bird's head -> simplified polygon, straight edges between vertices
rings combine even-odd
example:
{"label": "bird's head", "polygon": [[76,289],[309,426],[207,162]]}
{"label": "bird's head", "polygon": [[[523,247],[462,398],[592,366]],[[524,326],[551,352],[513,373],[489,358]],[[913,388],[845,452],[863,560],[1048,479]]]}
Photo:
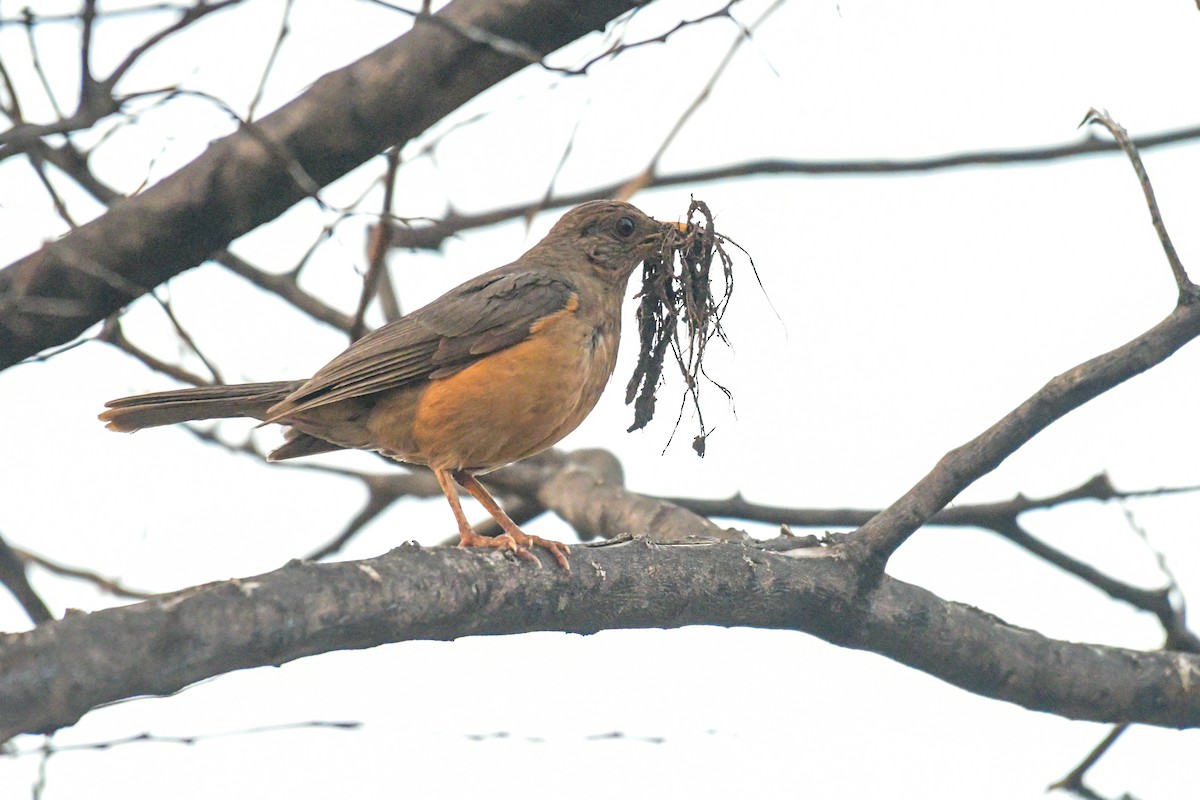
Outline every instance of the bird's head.
{"label": "bird's head", "polygon": [[679,224],[658,222],[632,205],[624,202],[611,200],[599,200],[585,203],[566,213],[553,227],[541,244],[555,248],[569,248],[572,257],[566,263],[584,265],[605,280],[624,283],[637,266],[661,247],[664,234],[667,230],[680,228]]}

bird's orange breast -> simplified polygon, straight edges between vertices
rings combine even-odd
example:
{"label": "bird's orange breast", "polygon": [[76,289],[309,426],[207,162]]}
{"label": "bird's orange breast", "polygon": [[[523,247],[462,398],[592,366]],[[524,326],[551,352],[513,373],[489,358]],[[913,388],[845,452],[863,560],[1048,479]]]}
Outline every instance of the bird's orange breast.
{"label": "bird's orange breast", "polygon": [[380,449],[400,459],[444,469],[488,470],[513,462],[552,446],[579,425],[597,402],[615,366],[619,331],[604,331],[579,313],[578,297],[573,297],[566,307],[534,324],[526,341],[489,355],[449,377],[433,380],[412,402],[391,407],[381,403],[371,420],[372,437]]}

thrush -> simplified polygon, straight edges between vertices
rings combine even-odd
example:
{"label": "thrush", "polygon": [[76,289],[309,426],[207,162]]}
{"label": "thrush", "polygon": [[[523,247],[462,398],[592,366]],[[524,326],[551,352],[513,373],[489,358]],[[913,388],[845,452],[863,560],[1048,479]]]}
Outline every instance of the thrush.
{"label": "thrush", "polygon": [[[584,203],[565,214],[543,239],[516,260],[463,283],[421,308],[362,337],[306,380],[207,386],[126,397],[110,401],[100,417],[111,430],[127,431],[194,420],[248,417],[285,426],[285,442],[267,457],[275,461],[350,448],[375,451],[403,463],[428,466],[453,510],[462,547],[505,548],[523,559],[538,561],[529,548],[544,548],[568,571],[567,545],[524,533],[483,486],[476,476],[548,449],[577,427],[594,407],[614,370],[620,336],[622,302],[630,275],[643,260],[661,249],[666,230],[681,227],[652,219],[628,203],[607,200]],[[504,532],[495,536],[475,534],[461,507],[456,483],[480,502]]]}

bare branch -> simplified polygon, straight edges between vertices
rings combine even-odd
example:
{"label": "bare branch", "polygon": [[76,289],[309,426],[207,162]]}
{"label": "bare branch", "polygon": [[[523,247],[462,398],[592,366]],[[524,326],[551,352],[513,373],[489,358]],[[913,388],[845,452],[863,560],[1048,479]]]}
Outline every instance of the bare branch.
{"label": "bare branch", "polygon": [[21,605],[34,624],[40,624],[54,619],[53,615],[45,603],[29,583],[25,567],[25,561],[19,552],[13,548],[0,535],[0,584],[7,588]]}
{"label": "bare branch", "polygon": [[26,39],[30,54],[31,63],[49,103],[55,114],[60,118],[64,116],[55,94],[46,75],[41,60],[39,50],[34,33],[35,18],[28,6],[22,10],[23,24],[26,35]]}
{"label": "bare branch", "polygon": [[0,80],[5,88],[8,98],[8,103],[0,103],[0,109],[11,122],[16,123],[22,121],[22,114],[20,101],[10,74],[2,58],[0,58]]}
{"label": "bare branch", "polygon": [[[1117,580],[1049,545],[1035,537],[1015,521],[993,528],[999,534],[1068,574],[1073,575],[1099,589],[1113,599],[1124,602],[1138,609],[1154,614],[1168,631],[1177,628],[1174,609],[1170,603],[1170,589],[1145,589]],[[1196,652],[1194,647],[1172,649],[1185,649],[1191,652]]]}
{"label": "bare branch", "polygon": [[96,705],[131,696],[167,694],[212,675],[338,649],[356,649],[395,641],[546,630],[584,633],[613,628],[673,627],[696,624],[802,630],[835,643],[884,654],[974,692],[1073,718],[1191,727],[1200,725],[1200,695],[1190,688],[1200,673],[1200,657],[1055,641],[961,604],[947,602],[920,588],[885,577],[868,596],[858,595],[856,565],[844,559],[769,553],[741,543],[662,547],[638,540],[624,545],[581,549],[572,574],[508,562],[502,554],[404,546],[376,559],[344,563],[292,564],[268,574],[198,587],[131,606],[67,617],[29,633],[0,637],[0,740],[22,732],[47,733],[71,723]]}
{"label": "bare branch", "polygon": [[[779,159],[756,160],[722,167],[712,167],[652,177],[641,189],[685,186],[762,175],[886,175],[924,173],[973,166],[996,166],[1033,163],[1044,163],[1092,155],[1120,152],[1120,147],[1114,142],[1089,136],[1076,143],[1012,150],[980,151],[917,159],[863,159],[828,161],[814,161]],[[453,213],[428,225],[398,230],[394,247],[425,249],[439,249],[445,240],[465,231],[523,218],[540,210],[571,207],[590,200],[613,197],[635,178],[626,178],[616,182],[594,187],[586,191],[540,199],[536,202],[520,204],[469,215]],[[1200,125],[1137,138],[1134,142],[1143,150],[1200,139]]]}
{"label": "bare branch", "polygon": [[[1195,637],[1183,623],[1181,611],[1172,604],[1170,596],[1178,590],[1166,565],[1160,558],[1160,565],[1169,582],[1167,588],[1146,589],[1117,580],[1049,545],[1029,533],[1017,520],[1028,511],[1049,509],[1084,500],[1104,501],[1154,497],[1197,491],[1200,487],[1167,487],[1147,490],[1117,491],[1102,473],[1074,488],[1047,497],[1031,498],[1021,495],[1006,501],[981,504],[962,504],[942,509],[927,520],[925,526],[976,527],[994,532],[1060,569],[1089,583],[1115,599],[1157,616],[1168,634],[1169,649],[1199,652]],[[853,528],[864,525],[881,511],[873,509],[788,508],[751,503],[738,494],[726,499],[703,499],[674,497],[662,499],[705,516],[774,523],[789,527],[826,529],[833,528]],[[1145,539],[1145,531],[1138,533]]]}
{"label": "bare branch", "polygon": [[66,115],[59,106],[42,68],[32,27],[47,19],[60,19],[36,16],[27,8],[22,20],[27,34],[33,65],[58,120],[43,124],[21,123],[0,134],[0,160],[28,151],[42,143],[42,137],[89,128],[101,120],[119,111],[126,102],[145,93],[136,93],[119,97],[114,94],[115,86],[143,55],[169,37],[211,13],[239,3],[245,0],[217,0],[213,2],[197,2],[189,6],[158,6],[158,10],[177,10],[180,16],[175,23],[156,33],[130,51],[122,62],[108,77],[101,80],[92,75],[90,63],[94,22],[100,15],[93,0],[88,0],[81,11],[70,18],[81,23],[80,59],[81,63],[81,81],[78,105],[72,114]]}
{"label": "bare branch", "polygon": [[101,331],[97,336],[97,340],[105,342],[128,354],[144,364],[152,370],[169,376],[179,381],[193,385],[203,385],[209,382],[205,379],[178,366],[164,361],[139,348],[126,338],[120,323],[120,317],[114,316],[107,319]]}
{"label": "bare branch", "polygon": [[1153,555],[1160,570],[1167,580],[1167,586],[1162,592],[1162,601],[1159,607],[1154,610],[1167,634],[1164,646],[1167,649],[1200,653],[1200,639],[1187,626],[1187,603],[1177,579],[1164,554],[1152,545],[1148,533],[1136,520],[1131,509],[1126,504],[1123,509],[1130,528],[1141,540]]}
{"label": "bare branch", "polygon": [[384,180],[384,195],[383,204],[378,223],[372,230],[369,242],[368,265],[350,333],[350,341],[356,341],[366,333],[365,315],[371,300],[375,297],[381,277],[386,273],[386,260],[395,225],[392,220],[393,213],[396,176],[400,161],[399,149],[394,147],[388,150],[386,161],[387,165]]}
{"label": "bare branch", "polygon": [[1193,304],[1178,306],[1158,325],[1127,343],[1057,376],[1031,397],[978,437],[946,454],[932,471],[898,500],[859,529],[851,545],[858,557],[867,557],[866,548],[881,567],[900,544],[969,485],[998,466],[1004,459],[1053,422],[1102,393],[1158,364],[1200,334],[1200,313]]}
{"label": "bare branch", "polygon": [[[1114,488],[1106,475],[1100,473],[1076,487],[1046,497],[1032,498],[1020,494],[1009,500],[991,503],[961,504],[942,509],[929,519],[926,524],[948,526],[969,526],[989,528],[1008,522],[1031,510],[1043,510],[1078,501],[1153,497],[1189,492],[1200,491],[1200,486],[1168,487],[1145,490],[1119,491]],[[711,499],[684,497],[667,497],[659,498],[689,509],[707,517],[719,517],[808,528],[853,528],[863,525],[878,513],[880,509],[824,508],[801,508],[766,505],[748,501],[740,492],[726,499]]]}
{"label": "bare branch", "polygon": [[258,107],[262,99],[266,84],[273,70],[276,60],[284,42],[290,32],[289,21],[295,0],[285,0],[285,4],[279,31],[271,50],[253,98],[250,103],[246,116],[247,122],[253,121]]}
{"label": "bare branch", "polygon": [[86,569],[70,566],[23,549],[13,548],[18,557],[25,562],[34,564],[55,574],[87,582],[115,596],[128,599],[143,600],[154,597],[156,593],[132,589],[115,580]]}
{"label": "bare branch", "polygon": [[57,214],[66,224],[71,229],[78,227],[57,190],[51,181],[45,169],[44,162],[36,153],[30,153],[29,162],[51,200]]}
{"label": "bare branch", "polygon": [[337,329],[348,332],[352,328],[353,321],[352,317],[325,303],[315,296],[304,291],[296,281],[292,273],[277,274],[264,271],[252,265],[244,259],[228,250],[223,249],[214,254],[213,260],[262,289],[280,297],[314,319]]}
{"label": "bare branch", "polygon": [[422,470],[379,475],[357,474],[352,476],[361,480],[368,489],[367,503],[346,525],[341,532],[330,541],[303,557],[308,561],[315,561],[327,558],[341,551],[349,541],[368,524],[401,499],[408,498],[425,498],[442,497],[441,491],[432,473]]}
{"label": "bare branch", "polygon": [[[351,317],[303,290],[298,284],[296,272],[279,274],[267,272],[252,265],[243,258],[224,248],[211,255],[213,260],[263,290],[278,296],[312,318],[343,331],[348,331],[351,325]],[[68,142],[61,147],[53,148],[41,143],[32,152],[52,163],[67,174],[99,201],[107,205],[125,196],[95,177],[89,169],[86,158]],[[163,361],[153,368],[162,371]],[[322,234],[322,242],[328,235],[327,231]]]}
{"label": "bare branch", "polygon": [[[474,96],[524,66],[523,60],[471,45],[437,27],[424,24],[350,66],[326,75],[290,104],[216,142],[191,164],[38,252],[0,271],[0,369],[69,339],[165,279],[196,264],[238,236],[271,219],[310,194],[294,184],[297,169],[323,187],[386,148],[408,140]],[[636,4],[633,0],[599,0],[582,5],[568,0],[537,0],[500,4],[485,0],[455,0],[437,14],[453,24],[463,23],[525,42],[534,49],[548,52],[594,29]],[[48,316],[37,311],[66,293],[81,310]],[[119,288],[104,276],[119,276],[129,289]],[[79,261],[97,266],[89,275],[78,269]],[[289,153],[294,160],[282,164],[277,153]]]}
{"label": "bare branch", "polygon": [[731,8],[741,0],[729,0],[723,7],[712,12],[690,20],[682,20],[665,32],[650,38],[631,43],[621,41],[615,43],[607,50],[590,58],[577,68],[566,68],[552,67],[542,64],[545,68],[571,75],[582,75],[587,73],[590,68],[601,61],[612,58],[622,53],[649,45],[666,43],[673,35],[684,29],[717,19],[732,19]]}
{"label": "bare branch", "polygon": [[545,508],[553,511],[572,526],[583,542],[598,537],[603,539],[632,535],[646,538],[656,543],[669,544],[749,540],[744,532],[721,528],[707,519],[668,502],[636,494],[623,487],[624,477],[620,464],[612,454],[603,449],[586,449],[567,453],[551,450],[486,475],[488,485],[532,499]]}
{"label": "bare branch", "polygon": [[1125,724],[1120,724],[1113,727],[1107,736],[1065,777],[1047,787],[1048,791],[1058,789],[1069,791],[1086,800],[1102,800],[1099,796],[1085,785],[1084,780],[1086,774],[1112,746],[1123,733],[1128,729],[1129,725]]}
{"label": "bare branch", "polygon": [[1190,281],[1163,222],[1150,181],[1135,144],[1131,140],[1124,128],[1117,123],[1108,113],[1090,109],[1081,124],[1099,124],[1106,128],[1114,137],[1131,162],[1138,180],[1142,188],[1155,230],[1158,235],[1172,271],[1180,294],[1180,302],[1190,302],[1200,297],[1200,289]]}
{"label": "bare branch", "polygon": [[184,736],[172,736],[146,732],[121,738],[98,742],[55,745],[47,740],[43,745],[0,755],[15,758],[32,755],[53,755],[70,752],[93,751],[106,751],[116,747],[132,744],[143,743],[193,745],[207,740],[290,730],[307,729],[358,730],[364,724],[357,721],[312,720],[301,722],[276,724],[242,729]]}
{"label": "bare branch", "polygon": [[182,9],[179,17],[175,22],[152,35],[130,51],[122,61],[102,83],[110,92],[143,55],[166,39],[200,19],[210,14],[240,3],[245,0],[204,0]]}
{"label": "bare branch", "polygon": [[[617,199],[628,200],[652,181],[658,170],[658,165],[666,151],[694,114],[708,99],[724,72],[744,43],[749,40],[750,34],[783,5],[784,0],[776,0],[752,23],[747,27],[740,26],[736,36],[702,90],[676,121],[659,146],[645,169],[631,180],[613,196]],[[732,2],[722,10],[723,15],[732,17],[729,13]]]}
{"label": "bare branch", "polygon": [[[880,573],[888,558],[902,542],[971,483],[986,474],[1052,422],[1109,389],[1159,363],[1200,334],[1200,314],[1194,313],[1196,293],[1175,259],[1164,228],[1159,229],[1179,285],[1179,301],[1173,312],[1158,325],[1122,346],[1086,362],[1054,378],[1028,400],[975,439],[945,455],[935,468],[906,494],[858,530],[849,545],[853,557],[874,560]],[[1142,184],[1158,229],[1161,222],[1147,178]],[[1135,158],[1134,165],[1140,180],[1146,175]]]}
{"label": "bare branch", "polygon": [[224,380],[217,366],[203,354],[191,335],[178,320],[168,300],[159,297],[157,293],[152,292],[151,295],[166,315],[179,338],[187,347],[204,365],[209,371],[215,382],[224,384]]}

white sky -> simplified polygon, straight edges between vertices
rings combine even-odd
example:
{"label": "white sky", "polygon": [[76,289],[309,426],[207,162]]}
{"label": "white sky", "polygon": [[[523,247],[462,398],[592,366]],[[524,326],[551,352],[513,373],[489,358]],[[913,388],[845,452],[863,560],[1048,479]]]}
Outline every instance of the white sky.
{"label": "white sky", "polygon": [[[138,700],[95,712],[54,738],[57,746],[140,734],[187,735],[317,719],[364,721],[360,732],[297,731],[62,754],[49,760],[44,798],[383,795],[446,797],[754,796],[1038,798],[1108,731],[969,695],[874,655],[842,650],[796,632],[689,629],[406,643],[223,676],[168,699]],[[885,178],[761,179],[643,193],[634,202],[662,219],[681,215],[692,191],[716,211],[719,227],[751,250],[782,324],[744,270],[727,324],[736,348],[712,369],[736,393],[736,418],[711,392],[709,457],[693,457],[688,426],[664,456],[669,414],[629,436],[630,413],[615,390],[563,447],[609,446],[623,459],[630,488],[648,493],[746,496],[779,505],[867,507],[891,502],[951,448],[974,436],[1057,373],[1135,336],[1171,310],[1174,287],[1128,163],[1104,157],[1038,166]],[[985,4],[791,1],[763,27],[663,159],[664,172],[763,157],[816,159],[902,157],[1069,142],[1089,106],[1105,107],[1135,135],[1199,122],[1200,10],[1181,0]],[[14,544],[157,591],[268,571],[328,540],[363,502],[359,484],[231,457],[172,429],[114,437],[93,419],[105,399],[171,385],[106,345],[90,344],[47,362],[0,372],[0,417],[8,458],[0,459],[0,532]],[[582,121],[559,187],[571,191],[640,171],[722,56],[735,29],[717,21],[595,67],[585,80],[529,69],[454,116],[492,115],[448,134],[432,160],[414,161],[402,171],[398,213],[438,216],[449,203],[466,212],[541,196],[577,121]],[[1106,470],[1124,490],[1200,483],[1194,411],[1200,352],[1193,346],[1058,423],[965,494],[967,502],[1056,493]],[[1156,624],[978,530],[922,530],[892,560],[890,574],[1055,637],[1149,648],[1161,641]],[[210,264],[170,282],[174,310],[230,380],[303,377],[337,353],[346,342]],[[176,84],[217,94],[244,111],[278,26],[283,3],[264,0],[212,17],[129,75],[124,92]],[[261,113],[284,104],[313,80],[394,38],[407,20],[364,2],[299,2]],[[125,192],[176,171],[234,123],[202,101],[180,101],[115,134],[94,159],[97,172]],[[1131,532],[1121,506],[1090,503],[1025,518],[1033,532],[1123,580],[1159,586],[1153,554]],[[1134,728],[1091,773],[1097,790],[1152,800],[1187,796],[1200,734]],[[469,277],[517,256],[558,218],[547,212],[527,231],[518,223],[471,234],[435,255],[396,253],[391,264],[406,309]],[[1191,145],[1144,154],[1168,226],[1185,264],[1200,261],[1199,149]],[[0,162],[0,263],[8,263],[64,229],[21,159]],[[1195,602],[1200,602],[1199,499],[1180,497],[1127,504]],[[288,270],[332,217],[307,203],[234,244],[234,250],[267,269]],[[306,273],[306,287],[345,309],[354,308],[366,216],[343,223]],[[440,500],[400,505],[360,534],[343,557],[372,557],[412,537],[432,545],[453,529]],[[69,107],[77,68],[75,29],[48,25],[37,32],[48,73]],[[192,366],[154,305],[139,302],[125,319],[135,342]],[[129,19],[100,27],[95,60],[102,73],[159,21]],[[32,579],[55,611],[113,604],[87,587],[35,571]],[[660,1],[638,18],[630,38],[653,35],[718,4]],[[0,761],[0,797],[28,796],[38,765],[34,757]],[[323,193],[332,206],[351,204],[383,169],[379,159]],[[539,690],[463,689],[474,678],[511,672],[536,678]],[[0,27],[0,53],[25,87],[23,32]],[[8,595],[0,595],[0,629],[24,629],[29,622]],[[636,347],[628,340],[613,384],[624,387]],[[598,49],[592,39],[555,57],[573,64]],[[569,537],[563,523],[546,518],[532,532]],[[76,9],[76,2],[31,2],[37,13]],[[749,23],[767,4],[746,1],[736,14]],[[349,454],[336,461],[375,470],[374,457]],[[21,97],[28,117],[44,117],[33,92]],[[69,193],[81,221],[99,209]],[[0,2],[5,19],[29,2]],[[222,426],[234,442],[247,426]]]}

